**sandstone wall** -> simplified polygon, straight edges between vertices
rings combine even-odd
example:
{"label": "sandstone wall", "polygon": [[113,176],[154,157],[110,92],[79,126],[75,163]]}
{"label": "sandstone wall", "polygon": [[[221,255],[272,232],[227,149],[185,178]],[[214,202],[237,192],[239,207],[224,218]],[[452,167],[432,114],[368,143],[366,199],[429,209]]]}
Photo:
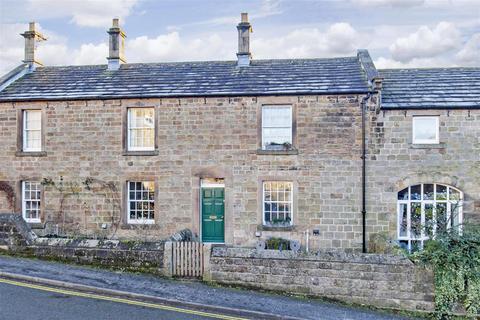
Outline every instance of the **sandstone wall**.
{"label": "sandstone wall", "polygon": [[434,307],[433,300],[433,276],[431,271],[416,266],[409,260],[400,256],[364,254],[321,253],[316,255],[303,253],[297,254],[292,252],[268,250],[259,251],[250,249],[214,247],[210,259],[211,280],[219,283],[316,296],[336,299],[342,301],[370,305],[385,308],[432,311]]}
{"label": "sandstone wall", "polygon": [[[368,230],[370,234],[385,231],[379,222],[388,223],[391,237],[396,239],[397,217],[397,192],[409,186],[421,183],[439,183],[449,185],[460,189],[464,194],[464,200],[463,211],[465,219],[480,222],[480,110],[385,110],[377,114],[372,113],[370,118],[369,153],[367,164],[367,194]],[[435,115],[440,117],[440,145],[412,145],[412,119],[413,115]]]}
{"label": "sandstone wall", "polygon": [[[310,248],[361,249],[361,216],[360,212],[361,186],[361,136],[360,97],[355,95],[343,96],[326,96],[218,98],[66,101],[27,103],[0,103],[0,117],[2,121],[0,149],[0,181],[15,181],[18,195],[21,180],[33,180],[52,179],[58,185],[63,177],[63,193],[51,186],[45,186],[41,225],[34,226],[40,234],[58,227],[71,235],[90,235],[148,240],[162,239],[181,229],[189,228],[199,235],[199,182],[202,177],[224,178],[226,187],[226,243],[237,245],[253,245],[257,239],[254,232],[259,231],[262,239],[273,235],[299,240],[305,245],[305,230],[319,229],[319,236],[310,236]],[[298,152],[285,155],[262,154],[256,150],[260,147],[259,120],[261,107],[265,104],[292,104],[296,121],[294,146]],[[133,106],[154,106],[157,112],[158,150],[154,156],[124,155],[122,136],[122,111]],[[261,196],[262,180],[277,180],[291,180],[294,184],[294,229],[280,231],[262,230]],[[155,225],[142,227],[126,225],[125,200],[123,194],[127,180],[154,180],[156,189]],[[45,110],[45,154],[33,157],[17,153],[17,108],[39,107]],[[92,190],[84,190],[82,182],[91,177],[96,179]],[[117,188],[112,191],[101,186],[110,182]],[[382,220],[377,228],[388,230],[388,223]],[[20,214],[20,204],[17,200],[16,212]]]}

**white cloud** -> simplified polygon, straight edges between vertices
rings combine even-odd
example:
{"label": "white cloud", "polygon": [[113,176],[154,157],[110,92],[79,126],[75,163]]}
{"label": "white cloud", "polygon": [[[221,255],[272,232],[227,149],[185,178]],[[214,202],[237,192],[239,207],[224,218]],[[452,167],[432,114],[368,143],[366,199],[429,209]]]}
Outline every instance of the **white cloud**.
{"label": "white cloud", "polygon": [[254,57],[263,58],[285,58],[328,57],[355,54],[357,48],[361,47],[361,38],[357,31],[349,24],[343,22],[333,24],[324,31],[317,28],[306,28],[294,30],[281,37],[265,39],[253,39],[251,47]]}
{"label": "white cloud", "polygon": [[29,28],[27,24],[16,23],[18,24],[0,24],[1,35],[0,38],[0,76],[5,74],[16,66],[22,63],[21,60],[23,59],[24,51],[24,40],[19,34],[23,32]]}
{"label": "white cloud", "polygon": [[38,19],[65,17],[71,17],[71,22],[80,26],[95,27],[106,27],[110,25],[112,18],[117,17],[123,21],[127,16],[131,14],[133,7],[137,4],[138,0],[77,0],[70,1],[60,0],[45,0],[41,1],[35,0],[29,0],[27,11]]}
{"label": "white cloud", "polygon": [[480,66],[480,32],[472,36],[466,43],[463,47],[454,57],[463,65],[468,66]]}
{"label": "white cloud", "polygon": [[432,57],[416,57],[406,61],[400,61],[395,59],[382,56],[374,61],[376,67],[380,69],[385,68],[424,68],[447,67],[472,66],[480,67],[480,33],[472,35],[461,47],[460,45],[455,54],[445,54]]}
{"label": "white cloud", "polygon": [[435,28],[431,29],[427,26],[422,26],[415,32],[405,37],[397,39],[389,48],[393,58],[396,60],[404,63],[416,58],[423,58],[434,57],[438,55],[443,54],[451,50],[459,48],[461,44],[461,34],[454,24],[447,22],[439,22]]}
{"label": "white cloud", "polygon": [[108,55],[108,45],[105,41],[105,43],[95,44],[90,43],[86,44],[82,44],[79,49],[73,51],[72,55],[74,59],[71,63],[76,65],[95,64],[106,64],[106,58]]}
{"label": "white cloud", "polygon": [[430,58],[415,58],[407,62],[402,62],[389,58],[383,57],[383,56],[373,61],[377,69],[402,68],[430,68],[447,67],[451,67],[458,66],[450,59],[440,57]]}
{"label": "white cloud", "polygon": [[424,4],[426,0],[351,0],[352,3],[358,6],[367,7],[411,7],[420,6]]}
{"label": "white cloud", "polygon": [[183,39],[177,31],[165,34],[152,38],[145,36],[138,37],[127,41],[126,46],[126,52],[127,60],[131,62],[149,62],[176,61],[230,59],[234,57],[235,52],[234,47],[237,41],[226,42],[224,38],[217,34],[208,35],[203,38]]}

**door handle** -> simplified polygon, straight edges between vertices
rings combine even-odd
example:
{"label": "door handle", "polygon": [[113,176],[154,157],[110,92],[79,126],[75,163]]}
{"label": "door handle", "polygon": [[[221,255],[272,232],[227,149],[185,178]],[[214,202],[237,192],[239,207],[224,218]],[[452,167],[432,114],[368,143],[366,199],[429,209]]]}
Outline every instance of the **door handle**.
{"label": "door handle", "polygon": [[212,216],[209,216],[210,220],[216,220],[217,218],[218,217],[214,215],[210,215]]}

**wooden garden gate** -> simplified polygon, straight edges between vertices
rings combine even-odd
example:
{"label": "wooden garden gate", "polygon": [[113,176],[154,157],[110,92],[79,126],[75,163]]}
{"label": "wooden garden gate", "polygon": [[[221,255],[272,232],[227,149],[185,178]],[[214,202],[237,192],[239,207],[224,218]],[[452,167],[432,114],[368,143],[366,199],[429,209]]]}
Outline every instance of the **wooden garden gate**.
{"label": "wooden garden gate", "polygon": [[197,242],[172,242],[172,272],[173,276],[188,277],[203,277],[204,266],[203,243]]}

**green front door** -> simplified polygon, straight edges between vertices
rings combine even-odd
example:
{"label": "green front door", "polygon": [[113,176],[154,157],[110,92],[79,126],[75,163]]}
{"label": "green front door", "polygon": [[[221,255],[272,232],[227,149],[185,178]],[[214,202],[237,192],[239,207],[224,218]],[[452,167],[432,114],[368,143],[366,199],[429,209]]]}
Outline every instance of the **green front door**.
{"label": "green front door", "polygon": [[209,188],[207,187],[201,189],[202,203],[201,209],[202,225],[202,242],[224,242],[224,218],[225,214],[224,207],[224,188],[218,187],[213,187]]}

